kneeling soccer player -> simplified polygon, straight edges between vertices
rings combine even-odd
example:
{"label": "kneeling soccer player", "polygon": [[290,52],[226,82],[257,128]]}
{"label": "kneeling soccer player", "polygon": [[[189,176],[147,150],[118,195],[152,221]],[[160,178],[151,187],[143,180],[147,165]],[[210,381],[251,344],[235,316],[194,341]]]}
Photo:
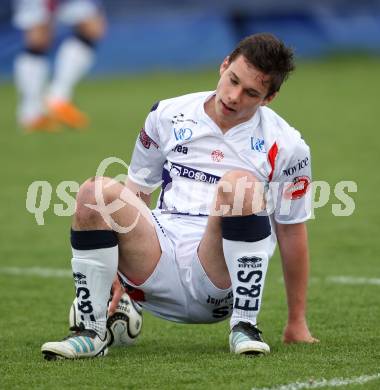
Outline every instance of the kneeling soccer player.
{"label": "kneeling soccer player", "polygon": [[[257,325],[268,264],[278,239],[283,265],[289,312],[288,321],[284,331],[284,342],[315,342],[308,328],[305,315],[308,272],[308,248],[305,222],[310,214],[308,191],[311,175],[309,148],[298,132],[274,112],[265,106],[275,97],[283,82],[294,68],[292,51],[271,34],[256,34],[243,39],[220,66],[220,79],[215,91],[195,93],[162,101],[153,106],[136,142],[126,186],[112,179],[99,177],[87,180],[80,188],[71,234],[73,272],[86,276],[75,284],[83,321],[82,329],[62,341],[44,343],[42,351],[46,358],[78,358],[101,356],[107,353],[106,329],[107,307],[111,285],[114,291],[113,308],[122,288],[117,275],[127,291],[134,291],[144,309],[162,318],[183,323],[213,323],[230,317],[230,351],[237,354],[267,354],[271,350],[263,340]],[[154,212],[149,211],[150,193],[161,184],[163,188]],[[269,197],[274,207],[269,207]]]}

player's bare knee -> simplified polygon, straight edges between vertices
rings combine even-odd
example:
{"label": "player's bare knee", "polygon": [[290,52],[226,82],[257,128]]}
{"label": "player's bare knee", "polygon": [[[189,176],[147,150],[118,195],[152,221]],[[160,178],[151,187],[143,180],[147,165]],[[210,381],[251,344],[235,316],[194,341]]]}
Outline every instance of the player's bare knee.
{"label": "player's bare knee", "polygon": [[103,177],[97,177],[86,180],[81,186],[78,192],[76,200],[76,208],[73,225],[79,228],[108,228],[106,221],[104,221],[101,211],[102,206],[104,206],[112,202],[117,197],[117,193],[115,190],[114,185],[122,185],[111,178]]}
{"label": "player's bare knee", "polygon": [[263,209],[263,193],[264,195],[263,184],[252,173],[242,170],[232,170],[223,175],[218,184],[216,200],[216,205],[222,213],[221,215],[246,215],[253,214]]}
{"label": "player's bare knee", "polygon": [[106,28],[106,23],[105,18],[101,15],[97,15],[89,19],[82,22],[76,26],[77,33],[84,37],[88,40],[94,41],[95,42],[99,40],[104,36]]}
{"label": "player's bare knee", "polygon": [[30,29],[26,31],[25,36],[25,43],[28,48],[38,52],[46,52],[50,48],[52,39],[52,34],[50,25],[46,24],[41,24]]}
{"label": "player's bare knee", "polygon": [[111,178],[105,177],[94,177],[85,181],[80,187],[77,196],[77,203],[79,207],[82,204],[103,204],[107,205],[117,198],[123,187],[121,183]]}

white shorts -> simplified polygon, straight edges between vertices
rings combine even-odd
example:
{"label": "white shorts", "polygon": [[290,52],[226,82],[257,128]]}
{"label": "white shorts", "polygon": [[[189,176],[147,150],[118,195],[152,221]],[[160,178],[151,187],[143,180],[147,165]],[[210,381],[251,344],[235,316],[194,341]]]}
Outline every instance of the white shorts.
{"label": "white shorts", "polygon": [[14,0],[14,11],[13,22],[16,27],[26,30],[41,24],[47,23],[54,19],[56,19],[66,24],[74,25],[91,18],[99,12],[99,7],[96,1],[90,0]]}
{"label": "white shorts", "polygon": [[124,284],[133,297],[148,311],[157,316],[172,321],[186,323],[208,323],[217,322],[229,317],[232,312],[232,289],[219,289],[210,281],[201,264],[197,252],[198,246],[203,235],[207,221],[207,217],[164,214],[155,211],[152,216],[161,247],[162,254],[158,264],[152,274],[143,284],[136,286],[124,276],[120,274]]}

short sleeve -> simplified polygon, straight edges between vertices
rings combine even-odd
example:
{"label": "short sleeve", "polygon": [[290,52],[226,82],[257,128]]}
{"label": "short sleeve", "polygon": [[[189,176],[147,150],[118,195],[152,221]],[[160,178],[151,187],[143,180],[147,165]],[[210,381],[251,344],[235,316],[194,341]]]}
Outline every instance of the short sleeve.
{"label": "short sleeve", "polygon": [[292,148],[287,148],[279,149],[274,176],[269,186],[270,190],[271,206],[275,221],[281,224],[292,224],[304,222],[311,217],[311,182],[312,178],[311,173],[311,160],[310,149],[303,139],[299,137]]}
{"label": "short sleeve", "polygon": [[157,111],[158,103],[156,103],[147,117],[144,126],[141,130],[139,135],[136,141],[131,161],[128,172],[128,178],[143,188],[151,191],[158,187],[161,183],[163,166],[166,159],[162,152],[162,146],[160,142],[159,131],[158,115]]}

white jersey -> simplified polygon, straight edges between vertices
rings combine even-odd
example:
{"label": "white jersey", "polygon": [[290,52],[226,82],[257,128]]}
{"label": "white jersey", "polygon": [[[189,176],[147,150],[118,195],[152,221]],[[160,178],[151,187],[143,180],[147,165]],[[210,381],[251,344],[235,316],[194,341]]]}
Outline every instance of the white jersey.
{"label": "white jersey", "polygon": [[156,315],[173,321],[205,323],[219,321],[231,315],[234,295],[231,289],[219,290],[208,277],[200,261],[197,249],[204,233],[213,202],[218,181],[227,172],[233,170],[249,171],[265,184],[267,191],[267,210],[272,226],[271,239],[266,241],[265,252],[271,257],[275,248],[276,240],[274,222],[294,224],[305,221],[310,216],[310,200],[307,195],[311,179],[310,154],[309,149],[300,134],[269,108],[261,107],[250,120],[234,127],[224,134],[204,110],[205,104],[216,92],[201,92],[162,101],[153,106],[136,142],[129,171],[129,178],[146,190],[153,190],[161,185],[161,193],[152,217],[162,252],[160,260],[152,275],[142,285],[136,286],[124,276],[122,277],[127,287],[140,290],[144,299],[139,298],[143,307]]}
{"label": "white jersey", "polygon": [[220,290],[211,282],[201,264],[197,251],[205,230],[218,181],[229,170],[243,170],[251,172],[267,187],[267,208],[272,227],[272,234],[265,251],[271,258],[276,244],[274,222],[292,224],[302,222],[309,218],[310,213],[309,184],[311,180],[310,151],[300,134],[269,108],[261,107],[250,120],[234,127],[224,134],[204,110],[205,102],[213,96],[215,92],[201,92],[162,101],[153,106],[136,142],[129,171],[129,178],[147,190],[153,190],[161,185],[161,193],[152,217],[162,252],[158,265],[147,281],[137,287],[123,275],[123,280],[129,288],[141,290],[143,298],[139,299],[144,308],[156,315],[173,321],[205,323],[219,321],[231,315],[233,294],[230,289]]}
{"label": "white jersey", "polygon": [[311,180],[311,171],[310,150],[298,132],[272,110],[266,107],[260,107],[251,119],[232,128],[224,134],[204,110],[205,103],[215,92],[201,92],[165,100],[155,104],[148,116],[135,146],[129,171],[129,178],[134,182],[151,190],[161,185],[162,189],[156,209],[166,213],[192,215],[209,215],[217,183],[223,174],[231,170],[246,170],[252,173],[269,188],[268,212],[279,223],[293,224],[305,221],[310,217],[310,196],[305,196]]}

